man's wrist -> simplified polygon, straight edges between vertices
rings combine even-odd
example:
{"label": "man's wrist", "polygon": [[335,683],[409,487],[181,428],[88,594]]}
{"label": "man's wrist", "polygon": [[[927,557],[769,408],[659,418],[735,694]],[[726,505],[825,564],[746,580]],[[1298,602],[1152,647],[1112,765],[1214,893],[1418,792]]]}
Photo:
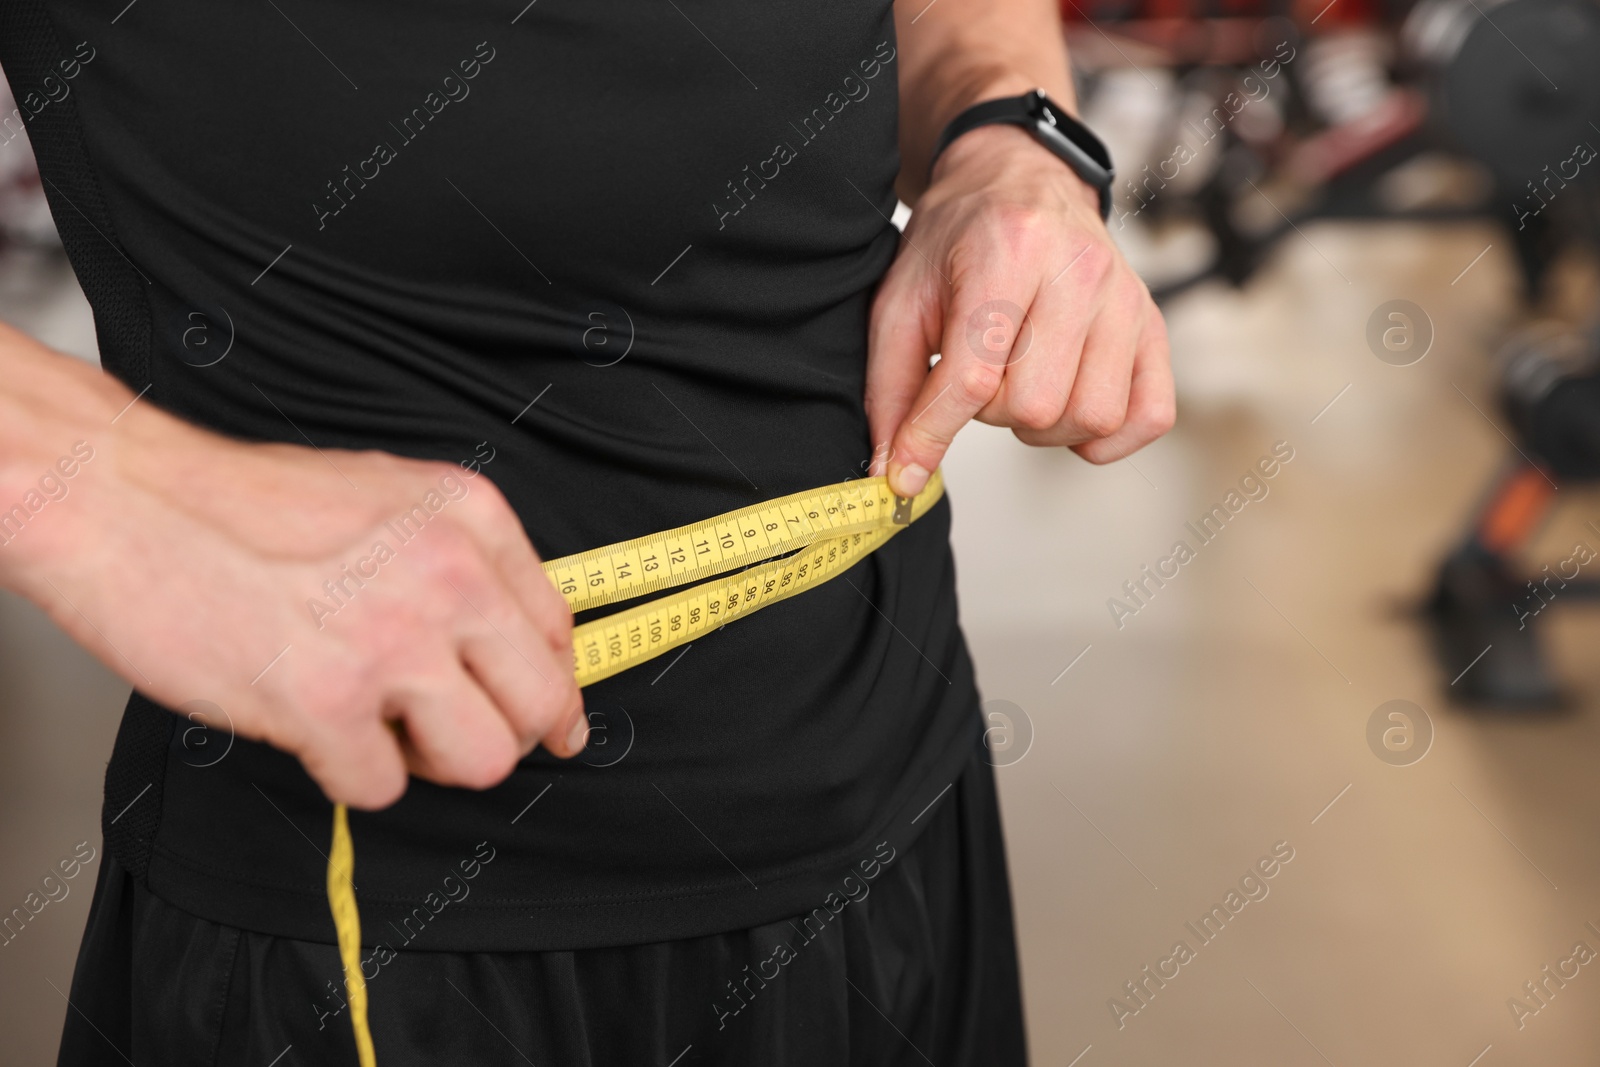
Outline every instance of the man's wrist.
{"label": "man's wrist", "polygon": [[[0,483],[0,567],[0,584],[43,606],[49,602],[50,582],[61,582],[70,573],[94,569],[104,531],[95,529],[120,509],[108,505],[108,471],[113,462],[106,440],[92,440],[94,434],[80,431],[51,442],[51,448],[32,457],[32,468]],[[120,518],[129,521],[125,511]]]}
{"label": "man's wrist", "polygon": [[960,182],[967,173],[981,175],[980,180],[990,180],[1019,168],[1036,169],[1051,181],[1060,180],[1060,187],[1098,216],[1100,212],[1100,195],[1097,189],[1085,181],[1059,158],[1038,142],[1031,133],[1021,127],[1008,124],[991,124],[973,129],[953,140],[935,161],[930,180],[930,190],[948,181]]}
{"label": "man's wrist", "polygon": [[43,604],[49,589],[44,579],[100,566],[99,551],[109,532],[130,521],[130,490],[140,483],[162,480],[170,456],[196,448],[199,431],[164,412],[119,381],[92,366],[55,351],[16,330],[0,326],[0,584]]}

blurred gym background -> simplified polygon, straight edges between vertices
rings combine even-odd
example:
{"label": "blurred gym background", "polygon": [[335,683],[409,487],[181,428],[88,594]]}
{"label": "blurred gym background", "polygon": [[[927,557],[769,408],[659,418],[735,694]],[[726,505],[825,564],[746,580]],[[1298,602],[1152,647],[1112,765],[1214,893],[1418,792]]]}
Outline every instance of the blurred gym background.
{"label": "blurred gym background", "polygon": [[[1600,6],[1589,0],[1310,0],[1062,0],[1085,120],[1109,141],[1120,175],[1112,229],[1168,313],[1181,407],[1176,432],[1132,459],[1100,469],[975,424],[949,457],[964,624],[977,657],[1007,825],[1034,1062],[1042,1065],[1183,1064],[1593,1065],[1600,1055],[1600,709],[1600,494],[1600,268]],[[0,915],[22,904],[46,872],[87,840],[98,855],[66,895],[0,935],[1,1062],[51,1063],[100,848],[100,781],[127,688],[14,597],[0,599]],[[55,240],[24,135],[0,143],[0,317],[81,358],[96,359],[91,315]]]}

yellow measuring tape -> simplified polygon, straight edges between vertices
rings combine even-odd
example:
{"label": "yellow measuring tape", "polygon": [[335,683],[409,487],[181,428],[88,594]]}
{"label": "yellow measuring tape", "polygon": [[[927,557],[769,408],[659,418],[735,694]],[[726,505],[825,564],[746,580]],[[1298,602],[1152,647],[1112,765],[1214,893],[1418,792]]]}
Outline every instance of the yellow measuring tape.
{"label": "yellow measuring tape", "polygon": [[333,836],[327,871],[327,893],[335,924],[339,951],[345,975],[348,1008],[353,1025],[360,1067],[376,1067],[375,1051],[367,1021],[366,982],[360,964],[360,923],[352,882],[354,859],[346,805],[340,803],[334,807]]}
{"label": "yellow measuring tape", "polygon": [[[579,686],[585,686],[638,665],[741,617],[834,578],[932,508],[943,495],[942,473],[936,470],[924,490],[912,499],[895,497],[884,477],[848,481],[779,498],[696,523],[547,562],[543,567],[574,613],[709,579],[714,579],[573,628],[574,671]],[[326,885],[345,976],[347,999],[361,1067],[376,1067],[375,1052],[366,1016],[366,985],[360,966],[360,929],[353,884],[353,847],[345,804],[336,805]]]}

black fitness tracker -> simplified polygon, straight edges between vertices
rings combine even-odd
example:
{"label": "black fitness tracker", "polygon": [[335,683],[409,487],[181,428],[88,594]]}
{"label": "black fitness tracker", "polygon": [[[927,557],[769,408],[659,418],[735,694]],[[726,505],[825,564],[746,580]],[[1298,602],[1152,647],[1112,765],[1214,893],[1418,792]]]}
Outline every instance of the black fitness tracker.
{"label": "black fitness tracker", "polygon": [[1109,219],[1114,168],[1106,147],[1092,132],[1053,101],[1040,88],[1023,95],[983,102],[965,110],[949,123],[942,134],[933,153],[933,162],[958,137],[980,126],[992,124],[1010,124],[1023,127],[1042,145],[1068,165],[1079,177],[1098,191],[1102,219]]}

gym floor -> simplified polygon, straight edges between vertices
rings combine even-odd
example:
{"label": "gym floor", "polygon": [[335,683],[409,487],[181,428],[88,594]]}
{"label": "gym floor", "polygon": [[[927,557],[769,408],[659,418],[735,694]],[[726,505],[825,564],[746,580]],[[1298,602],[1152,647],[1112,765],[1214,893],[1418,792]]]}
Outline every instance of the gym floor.
{"label": "gym floor", "polygon": [[[1290,236],[1248,289],[1198,288],[1168,308],[1181,403],[1178,430],[1132,460],[1096,469],[1068,454],[1033,451],[988,426],[965,430],[946,465],[955,511],[962,612],[994,728],[1035,1064],[1054,1067],[1160,1063],[1488,1067],[1595,1064],[1600,1054],[1600,922],[1600,611],[1557,601],[1543,625],[1552,659],[1575,700],[1565,716],[1498,719],[1455,710],[1410,611],[1508,446],[1496,423],[1490,351],[1518,313],[1510,250],[1493,227],[1467,223],[1436,227],[1319,225]],[[0,598],[0,908],[8,909],[82,840],[99,850],[99,784],[126,688],[15,598]],[[51,1063],[94,865],[0,953],[6,1063]],[[11,254],[0,263],[0,317],[92,359],[89,311],[62,263]],[[1378,361],[1364,339],[1373,310],[1398,297],[1423,307],[1436,332],[1427,357],[1405,368]],[[1531,555],[1532,570],[1567,558],[1578,541],[1600,550],[1600,496],[1567,488]],[[1419,704],[1410,753],[1381,760],[1367,730],[1375,709],[1395,698]],[[1202,544],[1189,529],[1277,447],[1277,470],[1214,538]],[[1162,565],[1182,538],[1194,556]],[[1144,566],[1177,572],[1157,587]],[[1575,292],[1593,280],[1571,268]]]}

